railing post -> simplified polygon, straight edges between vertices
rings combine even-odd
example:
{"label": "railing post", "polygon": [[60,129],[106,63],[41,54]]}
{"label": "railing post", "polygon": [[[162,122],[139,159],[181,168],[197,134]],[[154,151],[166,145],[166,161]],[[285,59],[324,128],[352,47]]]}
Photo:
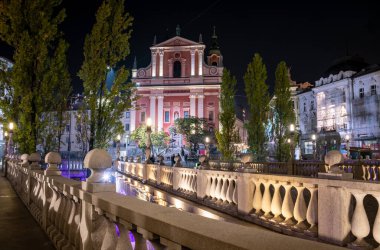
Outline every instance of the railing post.
{"label": "railing post", "polygon": [[32,170],[39,170],[41,169],[39,163],[41,160],[41,158],[40,154],[36,153],[32,153],[32,154],[28,156],[29,165],[29,169],[27,179],[29,184],[27,188],[27,201],[26,201],[28,206],[30,205],[31,193],[31,178]]}
{"label": "railing post", "polygon": [[92,198],[90,194],[92,193],[105,192],[115,192],[116,188],[115,184],[111,183],[102,183],[102,176],[106,169],[112,167],[112,158],[105,150],[101,149],[94,149],[88,152],[84,160],[84,168],[91,168],[91,174],[89,178],[84,182],[82,182],[82,189],[88,193],[90,193],[84,196],[82,202],[82,210],[80,226],[81,245],[81,249],[87,250],[93,249],[91,235],[92,230],[93,232],[93,222],[97,217],[97,215],[93,205],[91,202]]}
{"label": "railing post", "polygon": [[44,195],[42,198],[42,226],[45,231],[47,230],[48,226],[48,215],[49,205],[47,200],[47,196],[49,191],[48,182],[46,181],[46,177],[51,176],[60,176],[61,172],[58,168],[58,164],[62,163],[61,162],[61,157],[59,153],[55,152],[49,152],[45,157],[45,161],[48,165],[47,169],[44,172],[43,191]]}
{"label": "railing post", "polygon": [[197,198],[199,199],[203,199],[206,195],[207,179],[206,175],[205,175],[203,170],[199,169],[196,169],[196,183],[197,181],[196,190]]}
{"label": "railing post", "polygon": [[340,187],[324,185],[319,185],[318,188],[318,237],[323,240],[329,242],[336,244],[343,245],[347,242],[347,236],[349,235],[351,228],[349,218],[349,210],[351,195],[344,188]]}
{"label": "railing post", "polygon": [[244,214],[249,214],[253,208],[253,197],[254,185],[250,178],[250,174],[244,173],[238,173],[237,185],[238,189],[238,201],[237,206],[238,208],[238,212]]}

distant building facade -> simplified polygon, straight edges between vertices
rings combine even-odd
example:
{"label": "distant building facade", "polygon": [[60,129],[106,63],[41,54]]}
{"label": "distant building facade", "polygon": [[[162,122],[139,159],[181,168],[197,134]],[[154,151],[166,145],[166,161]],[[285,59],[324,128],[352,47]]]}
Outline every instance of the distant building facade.
{"label": "distant building facade", "polygon": [[[328,150],[336,149],[344,152],[348,145],[352,149],[356,149],[360,151],[370,151],[373,158],[380,158],[380,67],[376,65],[369,66],[360,58],[351,56],[340,59],[331,67],[326,72],[319,80],[315,81],[315,87],[301,91],[296,95],[298,107],[297,115],[301,134],[300,141],[301,151],[303,155],[312,155],[315,149],[320,157],[325,154]],[[317,139],[315,145],[312,139],[312,134],[316,134]],[[349,141],[345,140],[347,134]],[[355,159],[357,156],[351,154]]]}

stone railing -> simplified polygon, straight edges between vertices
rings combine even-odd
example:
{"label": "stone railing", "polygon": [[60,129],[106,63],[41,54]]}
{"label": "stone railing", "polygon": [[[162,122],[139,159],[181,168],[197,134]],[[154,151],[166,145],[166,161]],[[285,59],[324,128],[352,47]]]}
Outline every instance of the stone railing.
{"label": "stone railing", "polygon": [[[161,184],[157,180],[158,176],[162,176],[162,172],[173,173],[173,185],[170,190],[165,185],[165,190],[199,203],[244,219],[285,234],[324,241],[340,245],[348,245],[352,247],[376,247],[380,242],[380,213],[377,209],[380,205],[380,184],[375,182],[333,180],[284,175],[278,175],[252,172],[249,168],[247,172],[224,171],[161,166],[155,165],[146,168],[148,172],[146,176],[152,176],[158,189]],[[324,170],[325,165],[309,163],[297,166],[304,171],[309,171],[304,175],[314,175],[319,169]]]}
{"label": "stone railing", "polygon": [[379,177],[380,171],[380,161],[373,161],[367,160],[369,161],[362,161],[346,162],[338,164],[336,165],[338,166],[343,170],[348,173],[353,173],[353,178],[359,180],[376,181],[380,181]]}
{"label": "stone railing", "polygon": [[[173,208],[163,207],[116,193],[115,183],[101,183],[101,177],[106,168],[111,166],[111,157],[104,151],[95,149],[89,152],[84,161],[85,168],[91,167],[92,174],[84,183],[62,177],[58,165],[61,160],[57,153],[50,153],[45,157],[48,167],[44,172],[38,164],[40,160],[38,154],[27,155],[24,160],[12,159],[7,159],[8,177],[12,185],[36,220],[47,234],[57,249],[181,249],[185,248],[196,249],[251,249],[253,245],[259,249],[338,249],[334,246],[312,241],[287,237],[273,232],[206,218],[183,212]],[[178,188],[184,192],[190,192],[190,188],[197,190],[199,186],[191,183],[200,183],[197,170],[189,171],[185,169],[179,169],[173,173],[166,167],[158,167],[160,176],[168,176],[161,179],[161,185],[172,182],[174,187],[175,179],[179,178]],[[214,178],[216,183],[238,178],[243,173],[236,173],[230,177],[226,171],[223,176],[219,176],[211,171],[201,179]],[[120,170],[135,175],[136,179],[148,177],[140,172],[140,164],[129,164],[123,169],[119,164]],[[237,188],[239,184],[231,183],[232,187]],[[263,242],[263,238],[272,240]],[[224,185],[219,185],[223,191]],[[155,171],[152,166],[150,171]]]}

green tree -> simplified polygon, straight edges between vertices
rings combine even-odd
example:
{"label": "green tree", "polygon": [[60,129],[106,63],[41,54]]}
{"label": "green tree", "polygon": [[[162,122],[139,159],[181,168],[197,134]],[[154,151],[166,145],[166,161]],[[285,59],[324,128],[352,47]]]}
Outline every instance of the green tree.
{"label": "green tree", "polygon": [[245,88],[250,112],[250,116],[247,125],[246,125],[248,133],[248,143],[254,154],[255,159],[260,161],[264,160],[266,155],[265,144],[267,140],[265,131],[267,122],[267,114],[269,110],[269,100],[268,85],[266,84],[267,74],[266,67],[262,60],[261,56],[256,52],[251,63],[248,64],[247,70],[244,76]]}
{"label": "green tree", "polygon": [[288,69],[286,63],[282,60],[277,66],[275,74],[275,89],[274,93],[275,97],[274,112],[274,132],[276,139],[276,153],[278,161],[285,161],[289,159],[290,155],[290,147],[286,140],[290,137],[289,130],[289,125],[295,122],[295,116],[291,98],[290,85],[290,78]]}
{"label": "green tree", "polygon": [[[153,147],[155,153],[158,153],[159,149],[161,149],[165,147],[168,143],[170,139],[170,138],[169,134],[163,131],[159,131],[157,132],[152,132],[151,135],[151,140]],[[131,133],[130,138],[137,143],[139,148],[145,150],[146,146],[147,133],[146,132],[146,127],[147,126],[143,125],[136,129]]]}
{"label": "green tree", "polygon": [[38,136],[39,144],[43,145],[44,152],[54,151],[59,152],[61,147],[62,142],[61,138],[69,119],[69,113],[67,112],[68,108],[69,98],[72,89],[70,75],[68,71],[67,61],[66,52],[67,54],[68,44],[61,39],[53,56],[50,61],[50,71],[45,74],[44,81],[49,82],[50,83],[49,87],[44,89],[46,92],[41,94],[45,96],[51,96],[54,92],[54,98],[45,98],[45,103],[49,108],[42,116],[40,121],[43,125]]}
{"label": "green tree", "polygon": [[21,0],[9,0],[0,2],[0,38],[14,49],[14,53],[13,57],[14,65],[8,76],[8,80],[1,83],[9,85],[2,88],[10,91],[5,94],[9,95],[5,102],[1,102],[1,108],[6,119],[16,121],[15,139],[20,146],[20,151],[30,153],[35,151],[38,140],[39,132],[44,130],[45,123],[42,118],[42,114],[51,110],[46,99],[51,98],[56,95],[51,90],[51,84],[45,76],[55,69],[51,68],[52,59],[58,51],[57,46],[59,46],[62,35],[58,28],[59,24],[65,19],[65,11],[59,8],[62,1],[58,0],[47,1],[45,0],[35,0],[31,1]]}
{"label": "green tree", "polygon": [[[97,11],[96,16],[96,22],[92,28],[91,33],[86,36],[84,46],[84,61],[78,75],[83,80],[84,90],[84,97],[85,107],[90,110],[90,115],[89,124],[90,130],[89,149],[98,148],[107,148],[110,140],[123,132],[123,125],[120,120],[124,112],[131,108],[131,104],[133,100],[133,91],[134,87],[131,83],[127,83],[129,72],[124,66],[117,67],[117,64],[125,59],[130,52],[129,47],[129,40],[132,32],[131,28],[133,19],[129,14],[124,11],[124,0],[104,0]],[[108,81],[112,81],[112,87],[107,87],[106,81],[108,76]]]}
{"label": "green tree", "polygon": [[175,132],[181,134],[185,136],[186,140],[190,145],[191,150],[195,151],[198,147],[198,144],[203,143],[206,136],[210,136],[210,133],[208,129],[208,124],[207,119],[194,117],[190,117],[186,118],[179,118],[175,120]]}
{"label": "green tree", "polygon": [[224,68],[221,86],[221,98],[220,96],[221,110],[222,110],[219,115],[219,120],[221,124],[221,131],[216,131],[215,133],[219,149],[222,155],[225,160],[232,160],[234,155],[234,147],[233,143],[237,142],[238,134],[235,127],[236,116],[235,113],[234,97],[236,92],[236,84],[237,82],[235,77],[231,75],[230,71]]}

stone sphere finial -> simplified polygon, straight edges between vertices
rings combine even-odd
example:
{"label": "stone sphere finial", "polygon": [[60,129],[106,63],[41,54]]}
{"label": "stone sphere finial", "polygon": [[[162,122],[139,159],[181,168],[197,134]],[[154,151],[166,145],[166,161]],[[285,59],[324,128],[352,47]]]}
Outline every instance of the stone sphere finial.
{"label": "stone sphere finial", "polygon": [[87,177],[87,182],[102,182],[103,172],[108,168],[112,166],[112,159],[108,152],[103,149],[93,149],[86,154],[84,161],[84,167],[86,168],[90,168],[92,173],[88,179]]}
{"label": "stone sphere finial", "polygon": [[327,153],[324,158],[325,162],[330,168],[331,171],[334,172],[338,172],[340,171],[338,167],[332,167],[332,166],[342,162],[344,161],[344,158],[342,154],[337,150],[333,150],[328,152]]}
{"label": "stone sphere finial", "polygon": [[21,164],[23,167],[27,167],[29,164],[28,159],[29,155],[27,154],[23,154],[20,156]]}
{"label": "stone sphere finial", "polygon": [[56,164],[56,165],[61,163],[61,157],[59,153],[55,152],[49,152],[45,157],[45,162],[49,164]]}
{"label": "stone sphere finial", "polygon": [[41,157],[40,154],[35,152],[36,153],[33,153],[28,156],[28,160],[30,164],[30,168],[33,169],[40,169],[40,167],[39,162],[41,161]]}
{"label": "stone sphere finial", "polygon": [[58,171],[57,174],[60,174],[58,167],[58,163],[59,165],[61,162],[61,157],[59,153],[55,152],[49,152],[45,157],[45,163],[48,163],[48,167],[47,167],[46,171]]}

